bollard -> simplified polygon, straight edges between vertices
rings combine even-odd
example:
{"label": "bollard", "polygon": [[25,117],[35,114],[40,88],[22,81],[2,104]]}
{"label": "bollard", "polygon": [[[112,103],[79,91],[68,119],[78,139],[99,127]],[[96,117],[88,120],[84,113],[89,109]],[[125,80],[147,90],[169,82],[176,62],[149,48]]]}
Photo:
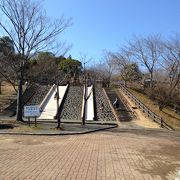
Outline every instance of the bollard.
{"label": "bollard", "polygon": [[144,105],[142,106],[143,114],[145,112],[144,109]]}
{"label": "bollard", "polygon": [[163,129],[163,119],[161,117],[161,126]]}

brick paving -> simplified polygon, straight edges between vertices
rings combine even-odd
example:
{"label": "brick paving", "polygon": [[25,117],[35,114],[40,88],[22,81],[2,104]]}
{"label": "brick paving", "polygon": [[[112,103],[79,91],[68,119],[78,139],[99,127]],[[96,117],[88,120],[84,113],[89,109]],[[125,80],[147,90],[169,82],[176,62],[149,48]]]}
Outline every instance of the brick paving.
{"label": "brick paving", "polygon": [[133,179],[142,180],[154,180],[174,179],[177,172],[180,168],[180,153],[178,153],[180,148],[180,134],[168,134],[165,132],[158,133],[158,131],[154,132],[149,131],[148,132],[138,130],[138,132],[120,133],[117,128],[114,130],[76,136],[57,136],[53,137],[41,136],[16,136],[0,135],[0,180],[19,179],[37,179],[78,180],[121,180],[129,180]]}

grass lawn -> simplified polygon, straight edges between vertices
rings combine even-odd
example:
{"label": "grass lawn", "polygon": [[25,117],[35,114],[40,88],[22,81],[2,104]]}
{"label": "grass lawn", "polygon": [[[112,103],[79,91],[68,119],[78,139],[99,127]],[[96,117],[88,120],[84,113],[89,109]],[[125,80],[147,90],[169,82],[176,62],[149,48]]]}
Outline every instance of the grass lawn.
{"label": "grass lawn", "polygon": [[142,102],[152,111],[156,113],[158,116],[162,117],[164,121],[173,127],[175,128],[173,129],[180,130],[180,115],[176,114],[174,110],[169,107],[164,108],[163,111],[159,111],[159,109],[157,103],[154,101],[153,101],[150,99],[145,95],[141,93],[136,91],[129,88],[128,90]]}

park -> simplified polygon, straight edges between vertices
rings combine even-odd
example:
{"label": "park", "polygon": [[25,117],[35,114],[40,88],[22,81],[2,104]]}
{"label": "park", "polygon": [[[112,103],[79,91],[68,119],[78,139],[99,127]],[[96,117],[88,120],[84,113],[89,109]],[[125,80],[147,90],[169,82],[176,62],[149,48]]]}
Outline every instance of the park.
{"label": "park", "polygon": [[[103,45],[104,50],[100,57],[89,55],[84,49],[88,49],[91,54],[95,53],[98,48],[98,36],[93,39],[91,35],[86,35],[89,41],[85,42],[79,28],[78,35],[69,34],[71,27],[76,32],[77,25],[72,24],[77,21],[76,13],[80,13],[79,19],[84,18],[80,12],[74,11],[67,7],[68,3],[63,2],[61,7],[57,7],[62,3],[56,2],[49,4],[48,0],[44,2],[33,0],[0,0],[0,11],[2,18],[0,18],[0,179],[7,180],[21,179],[94,180],[147,180],[163,180],[180,179],[180,34],[171,32],[170,36],[154,33],[149,30],[149,34],[136,35],[131,37],[127,36],[128,40],[124,43],[120,42],[117,50],[110,48],[111,41],[107,40],[110,36],[113,43],[118,43],[113,40],[113,34],[106,36],[106,41]],[[62,7],[76,18],[67,18],[64,14],[56,18],[50,13],[59,12]],[[95,2],[89,2],[83,5],[85,14],[91,12],[87,11],[92,5],[95,13],[100,14]],[[75,42],[77,46],[73,46],[63,40],[67,38]],[[97,26],[102,29],[106,12],[103,17]],[[105,9],[111,7],[112,3],[103,3]],[[80,53],[77,42],[83,41]],[[73,7],[81,7],[81,2],[76,2]],[[82,21],[87,25],[92,19],[87,16],[87,21]],[[86,29],[86,33],[93,33],[92,29]],[[118,8],[113,4],[114,9]],[[151,12],[142,12],[146,14]],[[53,11],[49,12],[52,7]],[[89,44],[92,40],[93,44]]]}

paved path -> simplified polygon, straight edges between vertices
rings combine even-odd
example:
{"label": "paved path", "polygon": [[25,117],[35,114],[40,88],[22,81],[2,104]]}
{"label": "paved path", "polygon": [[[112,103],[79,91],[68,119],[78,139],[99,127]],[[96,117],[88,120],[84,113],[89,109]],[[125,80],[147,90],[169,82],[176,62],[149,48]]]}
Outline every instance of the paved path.
{"label": "paved path", "polygon": [[180,147],[180,134],[165,133],[161,131],[152,131],[140,130],[127,133],[120,133],[118,128],[112,130],[90,134],[75,136],[58,136],[54,137],[36,136],[0,136],[0,180],[17,179],[41,179],[74,180],[72,179],[82,180],[89,179],[94,180],[98,179],[105,180],[129,180],[133,179],[142,180],[157,180],[174,179],[177,172],[180,168],[180,155],[179,151]]}

